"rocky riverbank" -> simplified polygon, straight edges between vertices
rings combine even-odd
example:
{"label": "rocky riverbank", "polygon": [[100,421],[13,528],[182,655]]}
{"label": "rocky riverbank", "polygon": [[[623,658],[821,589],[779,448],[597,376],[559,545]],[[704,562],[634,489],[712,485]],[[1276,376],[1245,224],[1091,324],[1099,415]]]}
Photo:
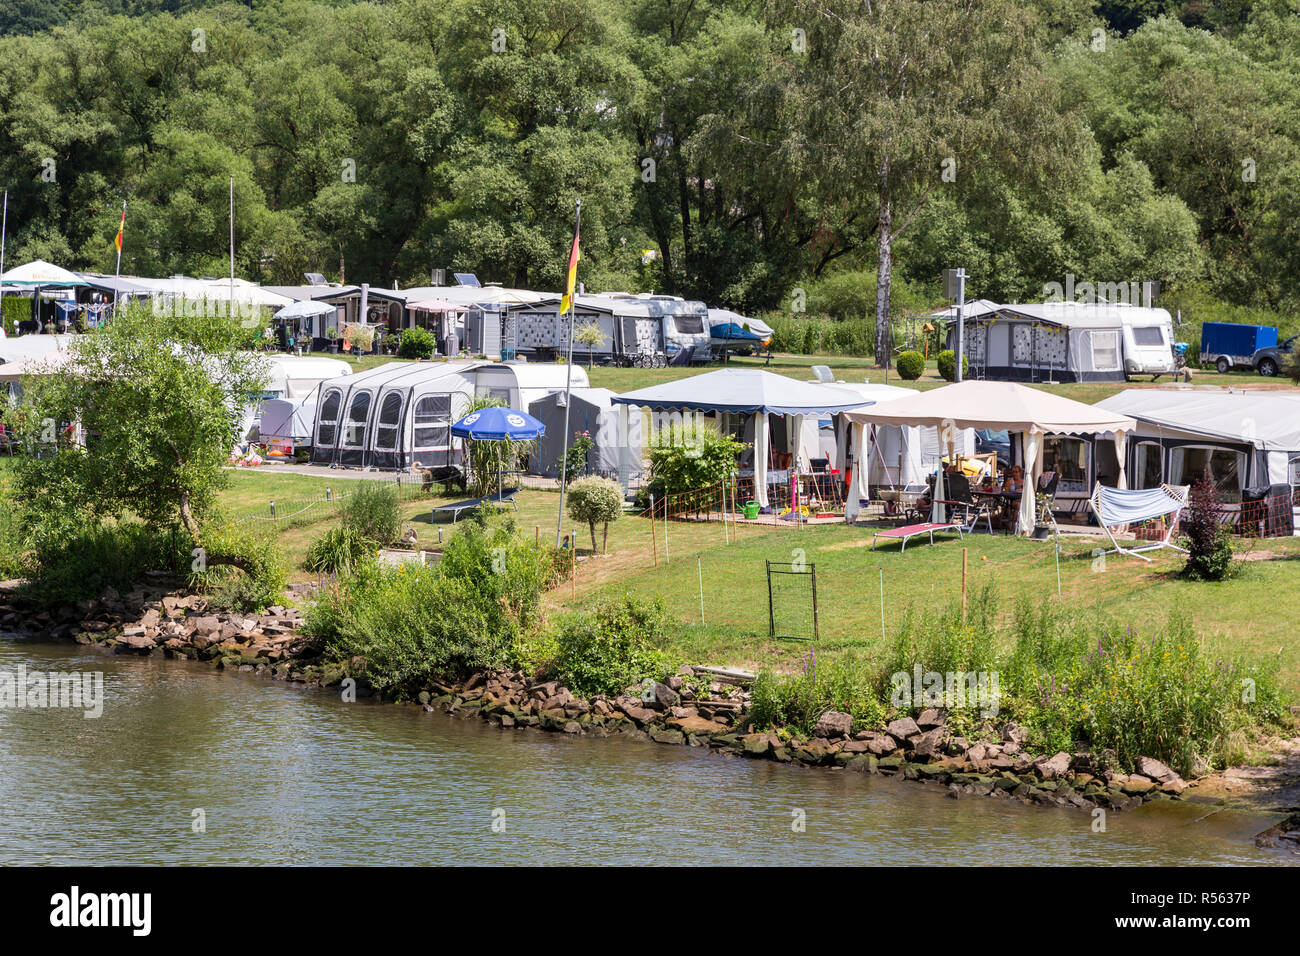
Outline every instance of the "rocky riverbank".
{"label": "rocky riverbank", "polygon": [[[812,736],[757,729],[748,714],[748,690],[684,668],[680,674],[620,696],[580,699],[556,682],[532,678],[517,670],[479,673],[458,684],[430,683],[409,703],[463,717],[484,719],[505,728],[532,728],[575,735],[625,734],[670,746],[697,746],[725,755],[903,778],[946,790],[951,797],[982,796],[1031,805],[1123,811],[1153,800],[1185,799],[1188,784],[1161,762],[1141,757],[1133,774],[1119,772],[1113,752],[1035,754],[1027,751],[1028,731],[1012,723],[985,723],[967,737],[950,730],[943,710],[925,709],[915,716],[901,716],[879,729],[853,732],[851,715],[831,711],[822,715]],[[259,615],[242,615],[212,609],[203,597],[171,588],[159,578],[122,595],[110,589],[98,599],[52,612],[29,614],[12,603],[0,603],[0,630],[22,631],[56,639],[68,639],[114,652],[200,660],[212,666],[316,686],[334,687],[361,670],[361,660],[342,665],[322,662],[317,650],[299,630],[302,620],[298,609],[281,605]],[[354,685],[358,697],[374,695],[361,676]],[[1190,797],[1220,803],[1221,798]]]}

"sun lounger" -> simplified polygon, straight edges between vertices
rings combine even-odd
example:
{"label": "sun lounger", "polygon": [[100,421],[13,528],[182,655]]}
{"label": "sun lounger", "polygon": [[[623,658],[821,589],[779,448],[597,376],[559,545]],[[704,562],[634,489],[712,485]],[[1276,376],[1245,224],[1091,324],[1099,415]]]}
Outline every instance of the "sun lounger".
{"label": "sun lounger", "polygon": [[905,551],[907,540],[914,536],[928,534],[930,538],[930,545],[934,543],[934,532],[939,531],[956,531],[960,537],[964,537],[960,524],[927,522],[922,523],[906,525],[893,529],[875,532],[871,550],[875,550],[876,538],[882,537],[901,540],[900,554]]}
{"label": "sun lounger", "polygon": [[485,503],[495,504],[499,509],[508,503],[517,510],[517,505],[513,499],[520,489],[514,488],[508,488],[499,493],[479,498],[469,499],[435,506],[432,510],[431,517],[431,523],[439,512],[452,514],[454,524],[462,511],[471,511]]}

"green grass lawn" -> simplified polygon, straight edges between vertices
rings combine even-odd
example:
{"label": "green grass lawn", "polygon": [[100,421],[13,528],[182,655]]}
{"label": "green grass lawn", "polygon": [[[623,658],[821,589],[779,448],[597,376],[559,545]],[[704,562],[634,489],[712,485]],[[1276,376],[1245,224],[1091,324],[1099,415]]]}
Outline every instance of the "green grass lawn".
{"label": "green grass lawn", "polygon": [[[1278,658],[1282,685],[1300,694],[1300,646],[1284,608],[1300,565],[1300,538],[1238,543],[1253,559],[1239,562],[1239,575],[1225,583],[1196,583],[1180,579],[1181,555],[1160,551],[1152,564],[1111,554],[1100,564],[1091,555],[1105,539],[1062,538],[1059,597],[1056,557],[1051,543],[980,534],[927,546],[916,538],[903,554],[892,541],[872,552],[870,529],[837,524],[791,528],[740,524],[735,534],[721,523],[673,522],[668,529],[643,517],[626,515],[610,527],[607,555],[592,556],[588,531],[566,517],[563,531],[577,530],[581,560],[576,578],[547,595],[550,609],[588,609],[594,601],[630,596],[662,599],[670,617],[680,625],[672,638],[673,650],[695,662],[734,666],[798,668],[810,641],[771,639],[765,561],[813,563],[817,573],[819,654],[882,648],[880,587],[883,579],[885,640],[891,640],[907,614],[938,610],[961,597],[962,549],[967,551],[967,588],[971,598],[987,584],[996,589],[1003,615],[1009,619],[1016,602],[1060,601],[1074,608],[1103,612],[1124,626],[1153,631],[1175,614],[1187,615],[1218,654]],[[273,495],[281,516],[331,488],[337,496],[357,481],[257,471],[235,471],[222,502],[230,514],[266,514]],[[311,577],[300,565],[309,542],[336,521],[335,507],[319,506],[293,519],[261,523],[275,530],[301,581]],[[554,541],[559,497],[554,491],[524,490],[513,515],[522,534]],[[431,506],[443,496],[405,501],[401,511],[427,548],[456,531],[448,521],[430,522]],[[781,629],[811,635],[811,605],[808,595],[777,595],[785,615]],[[700,605],[701,575],[704,595],[703,622]]]}

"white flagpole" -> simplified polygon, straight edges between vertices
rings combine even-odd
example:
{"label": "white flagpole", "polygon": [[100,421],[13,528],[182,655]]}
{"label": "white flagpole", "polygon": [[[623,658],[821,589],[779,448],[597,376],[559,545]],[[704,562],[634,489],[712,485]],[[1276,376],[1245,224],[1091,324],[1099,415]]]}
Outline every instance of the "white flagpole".
{"label": "white flagpole", "polygon": [[[119,244],[116,255],[115,280],[113,303],[113,319],[116,320],[117,305],[118,299],[118,288],[120,285],[120,274],[121,248]],[[124,244],[124,218],[126,206],[126,201],[124,198],[122,206],[122,219],[120,220],[119,233],[118,235],[122,237],[122,244]]]}
{"label": "white flagpole", "polygon": [[230,226],[230,287],[229,314],[233,319],[234,313],[234,232],[233,173],[230,177],[230,210],[229,216]]}
{"label": "white flagpole", "polygon": [[[571,379],[573,356],[573,340],[574,302],[572,297],[569,302],[569,311],[564,424],[561,464],[561,483],[559,509],[557,519],[556,548],[560,546],[564,513],[564,506],[567,487],[567,452],[569,448],[569,433],[571,398]],[[575,231],[575,243],[580,234],[581,199],[576,204]],[[566,275],[565,291],[568,292]],[[574,550],[576,560],[576,540]]]}

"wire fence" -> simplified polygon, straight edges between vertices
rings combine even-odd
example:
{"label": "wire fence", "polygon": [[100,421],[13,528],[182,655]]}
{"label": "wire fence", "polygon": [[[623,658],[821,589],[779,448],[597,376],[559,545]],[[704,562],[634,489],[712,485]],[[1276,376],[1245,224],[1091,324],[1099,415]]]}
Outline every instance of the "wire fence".
{"label": "wire fence", "polygon": [[264,505],[248,507],[237,511],[231,516],[235,523],[255,522],[269,524],[289,523],[320,520],[337,513],[342,504],[355,495],[360,487],[386,486],[395,489],[399,503],[423,499],[430,495],[431,486],[421,477],[398,474],[390,480],[344,479],[347,484],[354,487],[351,492],[337,493],[332,486],[327,486],[323,492],[311,496],[269,497]]}

